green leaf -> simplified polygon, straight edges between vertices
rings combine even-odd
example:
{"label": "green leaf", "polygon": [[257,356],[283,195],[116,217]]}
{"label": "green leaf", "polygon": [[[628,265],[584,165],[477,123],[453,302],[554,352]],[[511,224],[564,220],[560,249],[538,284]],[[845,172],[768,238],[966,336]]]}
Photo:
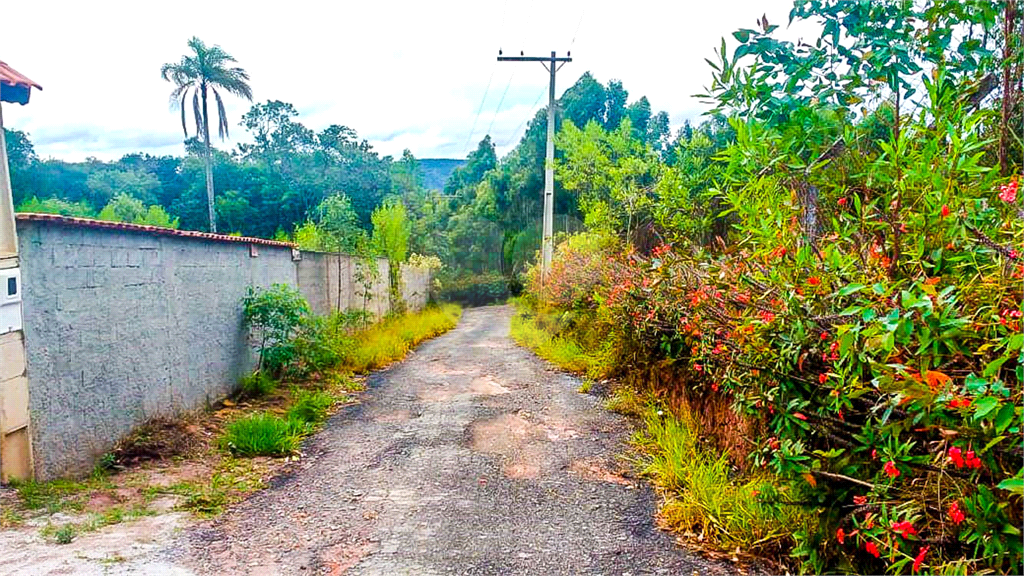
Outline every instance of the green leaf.
{"label": "green leaf", "polygon": [[1024,478],[1018,476],[1001,481],[996,487],[1000,489],[1007,490],[1015,494],[1024,494]]}
{"label": "green leaf", "polygon": [[1001,404],[997,398],[990,396],[986,396],[975,401],[975,409],[974,420],[980,420],[997,408]]}
{"label": "green leaf", "polygon": [[857,283],[847,285],[842,288],[837,292],[837,296],[846,296],[860,291],[867,287],[866,285]]}
{"label": "green leaf", "polygon": [[997,374],[1002,366],[1006,361],[1011,358],[1008,356],[1004,356],[987,364],[983,372],[983,376],[987,377],[991,377]]}
{"label": "green leaf", "polygon": [[1005,403],[997,414],[994,421],[997,433],[1003,433],[1014,420],[1018,408],[1011,403]]}

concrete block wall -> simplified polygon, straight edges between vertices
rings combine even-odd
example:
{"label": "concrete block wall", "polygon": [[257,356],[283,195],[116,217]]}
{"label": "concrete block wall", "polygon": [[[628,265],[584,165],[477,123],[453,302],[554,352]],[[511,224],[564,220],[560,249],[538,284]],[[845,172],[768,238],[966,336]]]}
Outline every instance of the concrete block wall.
{"label": "concrete block wall", "polygon": [[18,220],[24,294],[24,325],[36,478],[45,478],[85,472],[133,427],[155,416],[171,416],[200,407],[230,393],[255,362],[243,326],[241,301],[249,286],[267,287],[275,283],[297,285],[296,268],[290,247],[219,241],[42,221]]}
{"label": "concrete block wall", "polygon": [[[136,426],[156,416],[173,416],[207,405],[233,392],[240,378],[254,367],[255,361],[243,322],[241,302],[249,286],[266,287],[279,283],[297,287],[318,315],[344,309],[364,309],[379,318],[389,312],[389,271],[386,259],[371,261],[378,271],[375,277],[362,271],[365,261],[348,255],[295,251],[290,244],[42,215],[21,215],[18,220],[23,293],[25,361],[27,376],[7,359],[7,340],[0,342],[0,378],[5,384],[2,404],[26,401],[31,419],[31,445],[36,479],[85,473],[124,436]],[[403,266],[403,297],[413,311],[426,305],[431,279],[429,271]],[[4,412],[14,413],[14,406],[0,406],[0,425]]]}
{"label": "concrete block wall", "polygon": [[432,280],[432,275],[429,269],[413,267],[403,263],[400,268],[402,279],[402,298],[409,310],[419,310],[426,306],[429,299]]}

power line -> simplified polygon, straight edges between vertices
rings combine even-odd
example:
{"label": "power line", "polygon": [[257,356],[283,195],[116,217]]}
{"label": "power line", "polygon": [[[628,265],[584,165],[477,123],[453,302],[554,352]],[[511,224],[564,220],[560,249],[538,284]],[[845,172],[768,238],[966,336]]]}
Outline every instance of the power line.
{"label": "power line", "polygon": [[574,44],[584,18],[585,12],[585,7],[586,5],[584,1],[581,11],[581,15],[576,28],[573,35],[572,40],[570,44],[570,51]]}
{"label": "power line", "polygon": [[[513,132],[509,138],[503,145],[503,147],[507,147],[516,137],[516,136],[523,127],[533,116],[526,116],[521,122]],[[533,111],[539,103],[541,99],[544,95],[548,88],[544,88],[538,95],[534,103],[531,105],[530,110]]]}
{"label": "power line", "polygon": [[486,132],[489,135],[497,116],[500,112],[502,105],[507,94],[509,90],[510,86],[515,74],[515,70],[513,70],[505,89],[500,99],[494,114]]}
{"label": "power line", "polygon": [[497,67],[493,65],[491,73],[487,83],[486,87],[471,128],[463,147],[467,154],[470,152],[468,146],[475,132],[475,128],[480,115],[484,106],[494,73]]}

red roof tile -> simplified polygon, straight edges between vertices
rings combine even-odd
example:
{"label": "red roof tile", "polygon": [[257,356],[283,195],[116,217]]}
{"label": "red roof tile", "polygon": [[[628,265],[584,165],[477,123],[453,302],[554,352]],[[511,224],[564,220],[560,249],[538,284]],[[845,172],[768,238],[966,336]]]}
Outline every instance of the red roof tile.
{"label": "red roof tile", "polygon": [[105,221],[84,218],[72,217],[50,214],[26,213],[17,213],[16,218],[20,221],[45,222],[63,225],[146,233],[170,236],[227,242],[254,244],[292,248],[296,248],[296,244],[259,238],[234,236],[195,231],[181,230],[154,226]]}
{"label": "red roof tile", "polygon": [[0,60],[0,83],[4,83],[13,86],[25,88],[35,88],[42,91],[41,86],[25,76],[10,67],[4,62]]}

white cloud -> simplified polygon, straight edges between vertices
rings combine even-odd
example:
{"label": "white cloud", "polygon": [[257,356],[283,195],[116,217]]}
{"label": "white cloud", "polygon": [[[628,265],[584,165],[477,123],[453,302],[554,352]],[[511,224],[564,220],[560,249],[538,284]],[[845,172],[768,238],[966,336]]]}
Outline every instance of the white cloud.
{"label": "white cloud", "polygon": [[[5,4],[0,58],[44,86],[28,106],[5,105],[5,125],[30,132],[40,155],[76,160],[91,156],[112,160],[127,152],[181,153],[180,116],[167,105],[170,86],[159,77],[160,64],[180,58],[191,35],[222,46],[250,73],[256,100],[279,99],[295,104],[304,123],[317,130],[335,122],[354,128],[383,154],[399,155],[407,147],[418,157],[463,157],[489,128],[501,154],[509,149],[505,145],[546,100],[547,72],[537,63],[496,63],[497,52],[539,54],[571,49],[574,60],[557,73],[559,94],[588,69],[601,81],[621,79],[633,98],[646,94],[656,110],[667,110],[676,126],[704,109],[692,97],[711,79],[705,62],[722,37],[766,14],[771,22],[785,24],[791,0],[721,0],[714,2],[544,0],[342,2],[326,3],[295,0],[286,3],[185,1],[159,5],[146,2],[51,2],[42,0]],[[246,137],[237,123],[249,104],[230,97],[226,103],[232,126],[231,146]],[[490,75],[494,74],[475,131],[470,132]],[[507,85],[508,90],[500,112],[495,111]]]}

